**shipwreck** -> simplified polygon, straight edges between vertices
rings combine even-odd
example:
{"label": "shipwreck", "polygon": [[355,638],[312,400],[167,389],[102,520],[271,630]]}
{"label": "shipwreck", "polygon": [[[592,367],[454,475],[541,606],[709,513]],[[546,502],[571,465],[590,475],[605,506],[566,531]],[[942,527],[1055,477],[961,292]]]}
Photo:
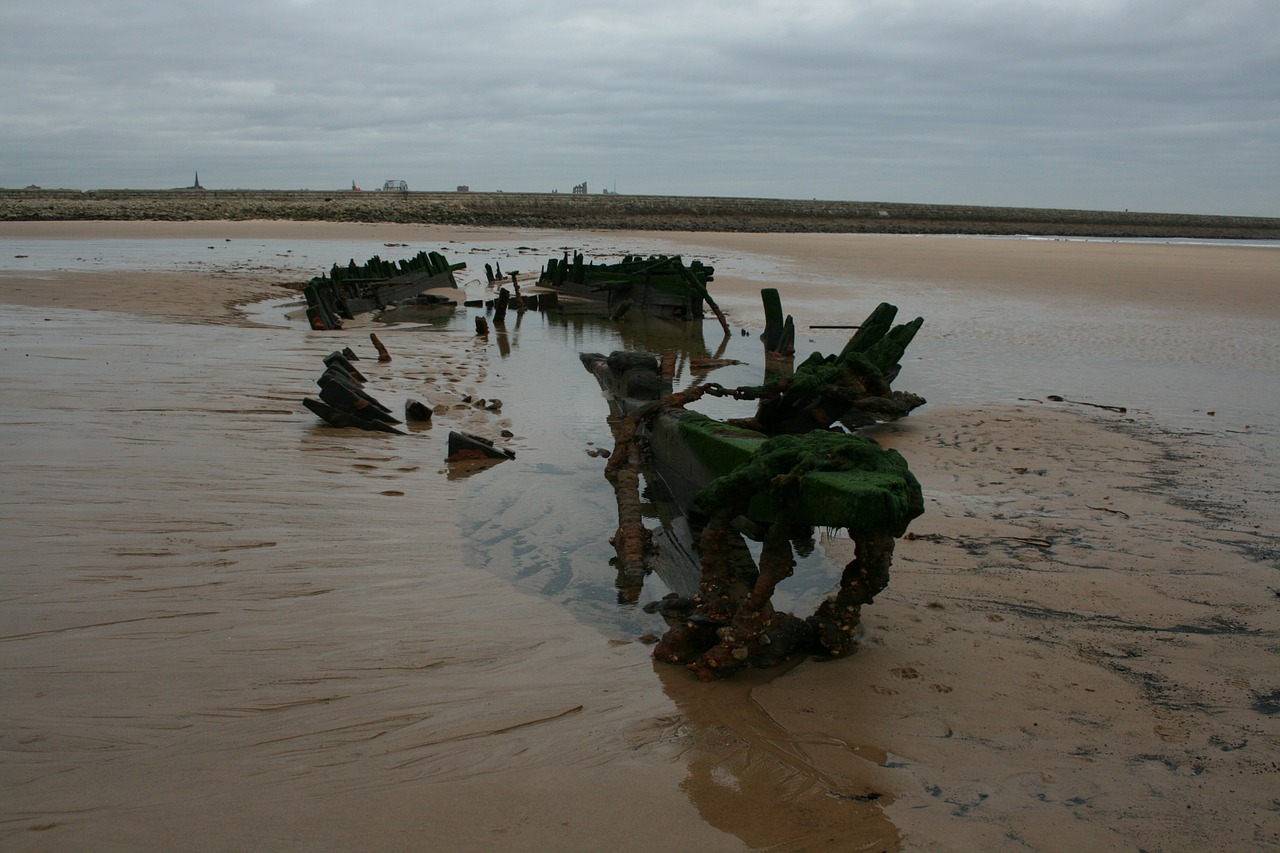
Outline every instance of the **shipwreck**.
{"label": "shipwreck", "polygon": [[[637,352],[585,353],[579,357],[607,394],[616,446],[605,471],[618,497],[619,526],[613,538],[619,587],[624,600],[654,566],[665,566],[667,587],[677,590],[656,606],[670,625],[653,650],[657,660],[685,665],[703,679],[721,678],[744,666],[773,665],[801,652],[840,656],[857,647],[861,608],[887,585],[895,540],[924,509],[921,489],[903,457],[848,429],[903,416],[926,401],[916,395],[890,389],[903,353],[923,321],[892,325],[897,309],[886,303],[876,308],[836,356],[813,355],[793,370],[773,369],[762,385],[730,389],[708,382],[677,392],[672,389],[672,358]],[[838,586],[813,613],[803,618],[773,609],[773,589],[794,571],[793,541],[810,536],[814,527],[847,529],[856,555],[845,568]],[[654,535],[643,523],[641,477],[658,480],[677,506],[681,524],[663,523],[664,545],[655,548]],[[688,408],[707,394],[757,402],[755,413],[740,419],[717,420]],[[785,342],[785,322],[765,333],[774,343]],[[745,538],[761,543],[759,563],[753,562]],[[687,559],[673,561],[661,550],[681,552]]]}
{"label": "shipwreck", "polygon": [[440,252],[419,252],[415,257],[395,262],[387,261],[375,256],[358,266],[352,258],[347,266],[333,265],[329,273],[311,279],[304,289],[307,306],[307,318],[311,327],[318,330],[341,329],[343,319],[353,319],[355,315],[399,305],[442,305],[457,304],[455,299],[427,292],[440,288],[458,288],[454,273],[467,267],[465,263],[450,264]]}
{"label": "shipwreck", "polygon": [[[604,472],[614,491],[619,521],[611,539],[619,602],[637,604],[648,576],[656,572],[671,594],[645,607],[666,619],[666,632],[652,638],[656,660],[686,666],[702,679],[726,677],[742,667],[774,665],[804,653],[838,658],[855,650],[861,635],[861,612],[888,584],[895,542],[924,510],[922,490],[903,456],[858,432],[868,425],[903,417],[926,402],[918,395],[894,389],[904,353],[923,324],[922,317],[898,324],[895,305],[877,305],[835,354],[814,353],[795,365],[795,320],[785,314],[777,289],[764,289],[763,374],[758,384],[728,387],[707,379],[713,370],[742,362],[722,357],[731,338],[727,322],[706,289],[714,270],[698,261],[686,265],[679,256],[627,257],[618,264],[590,264],[567,252],[542,271],[536,293],[521,293],[518,273],[510,273],[513,293],[500,286],[495,300],[465,302],[486,312],[475,316],[476,336],[488,336],[491,317],[501,346],[511,345],[505,329],[506,310],[564,310],[564,303],[599,303],[614,322],[639,305],[644,321],[618,323],[624,350],[578,356],[604,391],[615,445]],[[309,323],[316,328],[339,328],[343,316],[417,301],[435,287],[456,287],[453,266],[436,253],[422,253],[410,262],[339,266],[307,285]],[[304,406],[331,426],[395,434],[431,424],[432,407],[409,400],[401,418],[370,393],[349,349],[325,357],[318,399],[305,398]],[[834,587],[808,615],[787,612],[773,605],[775,588],[796,571],[797,555],[812,547],[815,529],[847,530],[853,553]],[[709,307],[721,322],[726,336],[715,356],[687,358],[692,384],[675,389],[677,351],[648,352],[658,339],[680,351],[680,336],[638,332],[649,324],[695,327]],[[501,462],[515,453],[482,436],[450,431],[447,460]],[[703,398],[720,398],[714,418],[695,408]],[[740,416],[724,417],[732,400],[754,405]],[[392,358],[375,334],[370,336],[382,362]],[[491,288],[502,281],[487,268]]]}
{"label": "shipwreck", "polygon": [[633,307],[667,319],[680,320],[702,319],[709,308],[714,313],[728,332],[727,322],[708,290],[707,284],[713,280],[714,268],[698,260],[685,264],[681,257],[661,255],[646,257],[627,255],[620,262],[604,264],[587,263],[582,253],[575,252],[571,258],[566,250],[562,258],[550,258],[539,277],[538,284],[562,294],[602,302],[611,316],[620,317]]}

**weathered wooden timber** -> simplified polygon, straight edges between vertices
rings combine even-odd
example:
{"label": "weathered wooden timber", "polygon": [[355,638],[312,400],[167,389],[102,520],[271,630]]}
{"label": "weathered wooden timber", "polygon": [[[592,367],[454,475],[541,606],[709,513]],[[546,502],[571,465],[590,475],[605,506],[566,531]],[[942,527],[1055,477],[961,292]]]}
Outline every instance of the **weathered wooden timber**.
{"label": "weathered wooden timber", "polygon": [[303,405],[332,426],[339,428],[351,427],[369,431],[377,431],[398,434],[404,434],[387,422],[372,418],[367,419],[358,415],[351,411],[345,411],[330,405],[322,400],[317,400],[310,398],[303,398]]}
{"label": "weathered wooden timber", "polygon": [[359,266],[352,259],[346,267],[334,264],[329,273],[313,278],[304,288],[309,323],[315,330],[340,329],[342,319],[353,319],[355,315],[400,304],[448,304],[450,300],[437,296],[423,296],[425,291],[437,288],[458,288],[454,272],[467,268],[465,263],[450,264],[439,252],[420,252],[414,257],[396,262],[387,261],[375,256]]}
{"label": "weathered wooden timber", "polygon": [[435,412],[431,407],[424,403],[413,399],[408,399],[405,404],[405,417],[406,421],[421,423],[427,423],[431,421]]}
{"label": "weathered wooden timber", "polygon": [[515,459],[515,453],[508,449],[499,447],[492,441],[483,437],[469,433],[458,431],[451,431],[448,435],[448,452],[447,461],[461,461],[471,459],[483,459],[506,460]]}
{"label": "weathered wooden timber", "polygon": [[397,434],[404,434],[393,425],[403,423],[391,414],[390,409],[363,389],[366,378],[352,366],[346,352],[333,352],[324,357],[325,370],[315,382],[320,388],[318,401],[309,397],[302,400],[303,406],[330,425],[339,428],[353,428]]}
{"label": "weathered wooden timber", "polygon": [[621,262],[600,264],[586,262],[582,253],[576,252],[571,257],[566,250],[562,258],[550,258],[539,277],[539,284],[566,295],[582,297],[602,302],[611,316],[626,302],[650,313],[670,319],[687,320],[702,319],[708,307],[722,317],[706,286],[713,280],[714,268],[695,260],[686,265],[680,256],[625,256]]}
{"label": "weathered wooden timber", "polygon": [[774,288],[765,288],[761,292],[767,326],[761,336],[766,352],[775,354],[782,357],[789,357],[794,354],[795,330],[793,318],[788,314],[783,320],[783,311],[779,291]]}
{"label": "weathered wooden timber", "polygon": [[891,304],[881,303],[863,322],[838,355],[813,354],[791,372],[774,375],[761,386],[735,389],[736,398],[759,400],[756,415],[732,423],[769,434],[800,433],[829,427],[838,422],[851,429],[901,417],[926,402],[923,398],[912,393],[891,390],[890,385],[901,370],[899,360],[923,323],[923,318],[918,317],[907,323],[892,325],[898,309]]}
{"label": "weathered wooden timber", "polygon": [[[663,578],[676,593],[660,607],[671,626],[653,652],[659,660],[684,664],[702,678],[722,677],[745,665],[771,665],[799,652],[839,656],[856,648],[861,608],[886,586],[894,541],[924,509],[921,488],[901,455],[864,437],[832,428],[852,408],[861,416],[898,417],[925,401],[894,399],[888,387],[904,349],[922,320],[891,328],[895,307],[881,304],[837,357],[812,356],[794,376],[780,377],[755,388],[729,390],[710,383],[675,393],[656,356],[645,353],[581,354],[581,359],[607,392],[616,444],[605,474],[615,486],[620,524],[614,539],[622,598],[632,599],[650,565],[669,571],[691,560],[654,560],[653,533],[644,527],[638,484],[640,467],[665,485],[685,524],[663,523],[664,543],[698,561],[696,586],[687,579]],[[838,589],[806,619],[775,611],[770,603],[775,586],[793,572],[792,540],[810,535],[814,527],[846,528],[855,544],[855,558],[845,569]],[[755,418],[722,422],[686,408],[707,393],[761,401]],[[759,566],[752,563],[742,537],[763,542]],[[869,398],[881,402],[858,409]]]}

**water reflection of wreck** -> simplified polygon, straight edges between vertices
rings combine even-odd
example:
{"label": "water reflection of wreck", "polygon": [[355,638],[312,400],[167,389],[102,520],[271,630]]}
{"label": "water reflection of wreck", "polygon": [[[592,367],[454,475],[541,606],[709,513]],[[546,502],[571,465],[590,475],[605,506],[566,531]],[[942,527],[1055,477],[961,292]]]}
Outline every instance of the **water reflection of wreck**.
{"label": "water reflection of wreck", "polygon": [[467,268],[465,263],[451,264],[439,252],[420,252],[414,257],[397,262],[387,261],[375,256],[358,266],[353,259],[347,266],[333,265],[329,273],[311,279],[304,289],[307,305],[307,317],[311,328],[321,330],[342,328],[342,319],[353,319],[355,315],[400,304],[451,304],[451,299],[426,292],[438,288],[457,288],[454,272]]}
{"label": "water reflection of wreck", "polygon": [[[584,365],[597,377],[609,400],[616,447],[606,472],[617,496],[620,523],[614,539],[621,592],[634,600],[647,572],[658,566],[673,593],[658,604],[670,627],[654,648],[657,659],[684,664],[704,679],[724,676],[745,665],[771,665],[803,651],[838,656],[856,647],[861,608],[887,585],[894,541],[923,510],[922,490],[901,455],[843,429],[903,416],[925,400],[890,388],[902,355],[923,320],[893,326],[897,308],[883,303],[870,315],[837,356],[814,355],[793,370],[776,370],[786,357],[770,359],[775,369],[761,386],[728,389],[708,382],[674,393],[672,357],[633,352],[581,355]],[[846,528],[855,546],[855,558],[846,566],[837,589],[806,619],[772,608],[773,589],[794,570],[793,542],[810,538],[814,527]],[[677,507],[663,519],[663,544],[655,549],[654,534],[642,522],[641,477],[661,482]],[[757,401],[753,417],[718,421],[687,407],[708,394]],[[787,338],[782,326],[771,320],[764,337],[770,350]],[[761,542],[758,567],[743,537]]]}

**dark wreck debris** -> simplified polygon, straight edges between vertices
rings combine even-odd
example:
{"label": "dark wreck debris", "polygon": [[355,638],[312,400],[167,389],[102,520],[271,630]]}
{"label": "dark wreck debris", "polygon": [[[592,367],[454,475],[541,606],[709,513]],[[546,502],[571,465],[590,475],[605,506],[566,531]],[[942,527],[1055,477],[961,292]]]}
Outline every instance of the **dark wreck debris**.
{"label": "dark wreck debris", "polygon": [[319,400],[304,398],[303,405],[330,425],[342,428],[351,427],[365,430],[404,434],[394,426],[403,422],[391,415],[391,410],[364,389],[365,377],[351,365],[350,360],[344,353],[335,351],[324,358],[325,370],[316,381],[319,388]]}
{"label": "dark wreck debris", "polygon": [[[1083,405],[1106,410],[1118,413],[1127,413],[1127,407],[1093,403],[1084,401],[1069,400],[1059,395],[1048,395],[1046,399],[1056,402],[1065,402],[1077,405]],[[1209,415],[1213,415],[1213,412],[1208,412]]]}
{"label": "dark wreck debris", "polygon": [[761,336],[766,353],[781,357],[788,358],[794,355],[795,329],[793,318],[788,314],[783,320],[783,311],[779,291],[774,288],[765,288],[761,292],[767,326]]}
{"label": "dark wreck debris", "polygon": [[706,287],[713,279],[714,269],[697,260],[686,265],[680,256],[627,256],[620,262],[608,264],[587,263],[581,253],[575,252],[571,260],[566,251],[561,259],[551,258],[540,275],[539,284],[559,292],[604,302],[610,316],[623,314],[633,305],[661,317],[680,320],[702,319],[707,307],[715,314],[728,334],[728,323]]}
{"label": "dark wreck debris", "polygon": [[734,389],[733,397],[758,400],[757,414],[731,423],[771,435],[806,432],[813,429],[826,429],[837,423],[853,428],[902,417],[926,402],[923,398],[912,393],[891,390],[890,385],[901,370],[899,360],[924,321],[918,317],[908,323],[892,326],[898,308],[882,302],[861,325],[839,354],[824,356],[814,353],[791,373],[776,375],[762,386]]}
{"label": "dark wreck debris", "polygon": [[405,418],[406,422],[426,423],[432,420],[434,413],[432,408],[424,403],[413,399],[408,399],[405,404]]}
{"label": "dark wreck debris", "polygon": [[324,357],[324,363],[327,369],[338,371],[346,375],[355,381],[360,383],[364,383],[368,380],[351,364],[351,360],[342,352],[335,351]]}
{"label": "dark wreck debris", "polygon": [[451,431],[448,436],[448,455],[446,461],[453,462],[466,460],[483,459],[509,460],[515,458],[515,453],[508,449],[499,447],[491,440],[469,433],[457,431]]}
{"label": "dark wreck debris", "polygon": [[457,288],[454,272],[467,268],[465,263],[450,264],[439,252],[421,252],[412,258],[397,262],[385,261],[375,255],[361,266],[353,260],[345,267],[334,265],[328,274],[313,278],[304,288],[307,305],[308,323],[316,330],[342,329],[342,319],[353,319],[355,315],[402,303],[410,305],[427,304],[447,304],[451,301],[438,295],[424,294],[427,290],[444,287]]}
{"label": "dark wreck debris", "polygon": [[352,427],[368,431],[377,431],[398,434],[404,434],[389,422],[374,418],[367,418],[355,412],[339,409],[322,401],[304,397],[302,404],[330,425],[339,428]]}
{"label": "dark wreck debris", "polygon": [[[670,627],[654,648],[656,659],[685,665],[702,678],[723,677],[744,666],[767,666],[804,652],[839,657],[856,647],[862,609],[887,585],[894,542],[924,510],[921,488],[901,455],[834,426],[852,411],[856,422],[902,416],[924,400],[889,390],[903,352],[922,320],[892,328],[893,306],[881,304],[837,357],[813,356],[794,373],[754,388],[727,389],[708,383],[677,392],[656,356],[645,353],[582,354],[582,362],[597,378],[609,399],[616,446],[605,472],[616,493],[620,524],[613,539],[621,600],[636,601],[645,574],[656,566],[675,595],[660,607]],[[815,527],[847,529],[856,549],[835,591],[806,618],[775,610],[771,602],[776,586],[795,571],[794,543],[809,539]],[[755,417],[722,422],[686,408],[707,394],[759,400]],[[663,484],[673,508],[664,510],[644,506],[639,486],[642,475]],[[664,522],[661,531],[649,531],[643,519],[656,514]],[[758,565],[752,558],[745,539],[761,542]]]}
{"label": "dark wreck debris", "polygon": [[[331,426],[406,435],[397,426],[406,423],[425,425],[433,421],[434,411],[430,405],[414,399],[405,400],[403,421],[394,416],[391,409],[365,389],[366,378],[350,363],[355,354],[348,350],[343,352],[332,352],[324,358],[325,370],[316,381],[319,388],[319,399],[303,398],[302,405]],[[496,445],[494,441],[467,432],[452,431],[448,433],[447,462],[457,462],[474,460],[501,461],[516,458],[513,451]],[[500,399],[474,401],[475,407],[498,413],[503,406]],[[376,335],[371,335],[372,343],[379,344]],[[464,401],[471,402],[470,397],[464,397]]]}

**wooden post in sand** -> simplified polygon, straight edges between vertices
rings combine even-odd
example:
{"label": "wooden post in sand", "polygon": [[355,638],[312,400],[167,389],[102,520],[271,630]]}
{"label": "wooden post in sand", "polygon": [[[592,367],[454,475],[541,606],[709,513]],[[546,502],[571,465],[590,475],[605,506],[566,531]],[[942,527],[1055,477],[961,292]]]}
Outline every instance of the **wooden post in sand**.
{"label": "wooden post in sand", "polygon": [[516,304],[518,314],[523,314],[528,308],[524,298],[521,293],[518,281],[518,272],[512,272],[510,275],[514,292],[514,297]]}
{"label": "wooden post in sand", "polygon": [[390,362],[392,359],[386,348],[379,339],[376,333],[370,333],[370,339],[379,354],[378,362]]}
{"label": "wooden post in sand", "polygon": [[505,315],[510,298],[510,294],[506,288],[500,288],[499,290],[494,309],[493,322],[494,326],[505,326]]}

